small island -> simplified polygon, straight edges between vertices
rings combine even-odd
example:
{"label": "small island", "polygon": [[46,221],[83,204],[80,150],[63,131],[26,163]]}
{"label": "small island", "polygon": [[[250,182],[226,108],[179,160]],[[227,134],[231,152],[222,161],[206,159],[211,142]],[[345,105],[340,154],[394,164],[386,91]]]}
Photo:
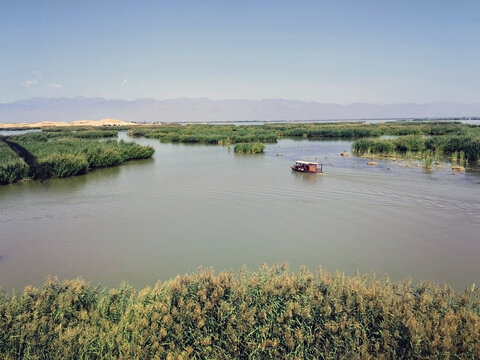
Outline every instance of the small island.
{"label": "small island", "polygon": [[93,139],[117,137],[117,132],[109,130],[96,130],[90,129],[68,130],[49,129],[41,132],[32,132],[23,134],[0,137],[0,184],[6,184],[33,179],[59,178],[83,174],[90,169],[115,166],[131,160],[151,158],[155,150],[149,146],[143,146],[130,142],[112,140],[98,141]]}

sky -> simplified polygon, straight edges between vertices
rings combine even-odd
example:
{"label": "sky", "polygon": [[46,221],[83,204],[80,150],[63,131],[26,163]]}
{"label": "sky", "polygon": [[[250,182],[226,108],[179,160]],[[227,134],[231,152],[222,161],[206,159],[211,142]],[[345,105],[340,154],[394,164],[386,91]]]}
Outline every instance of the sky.
{"label": "sky", "polygon": [[250,0],[188,1],[97,0],[91,1],[0,0],[0,103],[33,97],[70,97],[81,96],[125,99],[202,97],[214,99],[254,99],[276,98],[344,104],[363,102],[383,104],[390,103],[449,101],[458,102],[480,102],[480,1],[409,0],[315,1]]}

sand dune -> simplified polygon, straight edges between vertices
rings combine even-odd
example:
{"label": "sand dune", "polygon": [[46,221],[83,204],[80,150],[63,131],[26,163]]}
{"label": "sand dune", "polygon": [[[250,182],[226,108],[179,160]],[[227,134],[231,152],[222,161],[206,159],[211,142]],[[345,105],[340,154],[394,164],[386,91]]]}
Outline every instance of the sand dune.
{"label": "sand dune", "polygon": [[113,119],[108,118],[96,121],[90,120],[81,120],[69,122],[49,122],[27,123],[0,123],[0,128],[26,128],[49,127],[59,127],[82,126],[91,126],[95,127],[102,126],[130,126],[139,125],[134,123]]}

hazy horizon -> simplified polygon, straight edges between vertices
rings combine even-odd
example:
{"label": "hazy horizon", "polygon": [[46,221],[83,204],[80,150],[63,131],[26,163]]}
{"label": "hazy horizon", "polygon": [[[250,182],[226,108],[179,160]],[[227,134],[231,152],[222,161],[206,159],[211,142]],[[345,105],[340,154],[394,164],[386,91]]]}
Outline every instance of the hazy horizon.
{"label": "hazy horizon", "polygon": [[422,102],[409,101],[405,102],[327,102],[312,100],[306,100],[299,98],[282,98],[278,97],[252,98],[231,98],[227,97],[223,98],[215,98],[203,96],[191,97],[187,96],[173,97],[166,97],[162,98],[156,97],[136,97],[132,98],[93,96],[75,95],[77,96],[34,96],[26,98],[21,98],[14,100],[0,102],[1,105],[4,105],[21,102],[26,102],[34,100],[56,100],[63,99],[67,100],[82,99],[98,99],[110,101],[123,101],[127,102],[144,101],[165,101],[188,100],[205,100],[217,102],[226,101],[283,101],[309,103],[313,103],[333,105],[339,105],[346,106],[359,104],[372,105],[378,105],[382,106],[389,105],[402,105],[407,104],[422,105],[440,103],[471,104],[480,104],[480,98],[476,101],[459,101],[437,100]]}
{"label": "hazy horizon", "polygon": [[38,97],[7,103],[0,103],[0,123],[8,123],[54,121],[98,120],[104,118],[113,118],[125,121],[148,122],[175,122],[248,121],[271,121],[294,120],[298,121],[325,120],[407,118],[460,117],[480,117],[480,103],[435,102],[420,104],[412,103],[388,104],[354,103],[345,105],[341,104],[298,101],[300,100],[274,99],[253,100],[245,99],[236,99],[216,100],[205,98],[177,98],[164,100],[149,98],[144,98],[133,100],[111,99],[96,97],[51,98],[45,97]]}

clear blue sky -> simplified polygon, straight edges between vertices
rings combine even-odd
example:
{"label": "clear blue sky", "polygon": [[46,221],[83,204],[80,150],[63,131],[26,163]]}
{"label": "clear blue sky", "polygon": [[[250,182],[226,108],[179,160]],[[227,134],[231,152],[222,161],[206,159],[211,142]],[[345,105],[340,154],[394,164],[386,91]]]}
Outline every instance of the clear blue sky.
{"label": "clear blue sky", "polygon": [[0,103],[37,96],[92,96],[127,99],[146,98],[206,97],[216,99],[243,98],[251,99],[280,98],[339,103],[368,102],[382,103],[443,101],[480,102],[480,1],[404,0],[306,1],[254,0],[184,1],[84,0],[78,1],[0,0]]}

